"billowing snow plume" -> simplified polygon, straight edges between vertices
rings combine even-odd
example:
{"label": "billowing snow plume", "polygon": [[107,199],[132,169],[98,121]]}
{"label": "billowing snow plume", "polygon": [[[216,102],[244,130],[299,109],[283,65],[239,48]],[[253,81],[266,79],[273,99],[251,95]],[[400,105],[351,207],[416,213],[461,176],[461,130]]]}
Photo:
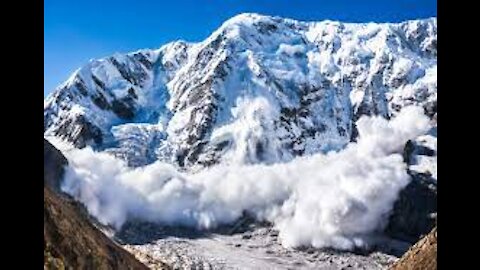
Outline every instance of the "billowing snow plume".
{"label": "billowing snow plume", "polygon": [[[129,217],[166,224],[179,224],[201,228],[212,228],[218,225],[235,221],[246,211],[254,215],[260,220],[270,220],[279,231],[282,244],[287,247],[309,246],[348,249],[363,245],[366,236],[382,227],[400,190],[407,185],[409,178],[400,153],[407,140],[423,134],[428,129],[428,118],[423,115],[423,109],[416,107],[406,107],[396,117],[389,121],[380,117],[361,117],[357,122],[359,137],[356,143],[350,143],[343,151],[300,157],[286,163],[252,165],[243,163],[248,152],[250,138],[258,138],[261,134],[251,128],[242,131],[233,127],[225,127],[225,133],[245,137],[246,145],[237,145],[232,156],[233,162],[223,162],[195,173],[180,172],[174,166],[159,162],[141,168],[129,168],[124,162],[105,153],[99,153],[87,148],[82,150],[66,147],[60,143],[53,141],[64,153],[70,161],[63,185],[63,189],[85,204],[90,212],[102,222],[114,225],[119,228]],[[275,111],[267,106],[264,99],[238,105],[244,107],[243,112],[252,112],[253,114],[238,113],[238,117],[259,117],[262,123],[268,123],[268,115]]]}

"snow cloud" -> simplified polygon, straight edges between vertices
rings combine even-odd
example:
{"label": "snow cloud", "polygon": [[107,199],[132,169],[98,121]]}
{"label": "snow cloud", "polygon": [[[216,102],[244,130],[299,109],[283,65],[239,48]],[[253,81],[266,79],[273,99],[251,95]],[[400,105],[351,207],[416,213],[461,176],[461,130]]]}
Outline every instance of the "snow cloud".
{"label": "snow cloud", "polygon": [[293,56],[297,54],[300,55],[304,54],[306,51],[306,49],[304,45],[297,45],[283,44],[284,43],[280,44],[278,49],[276,53],[279,54],[286,54],[290,56]]}
{"label": "snow cloud", "polygon": [[[400,154],[407,140],[419,136],[428,130],[428,119],[419,107],[406,107],[396,117],[389,121],[379,117],[361,117],[357,123],[359,137],[357,143],[350,143],[343,151],[300,157],[286,163],[266,164],[243,164],[237,154],[233,155],[237,162],[223,163],[194,173],[179,172],[174,166],[159,162],[140,168],[130,168],[122,161],[104,153],[95,152],[91,149],[75,149],[56,140],[50,140],[67,156],[69,163],[62,189],[86,205],[88,211],[102,222],[119,228],[128,218],[134,218],[174,225],[178,224],[200,228],[212,228],[218,225],[234,222],[245,210],[259,219],[271,221],[278,230],[283,245],[287,247],[309,246],[349,249],[363,245],[367,236],[383,226],[399,192],[410,181]],[[260,113],[263,102],[252,102],[254,108],[245,109]],[[235,138],[247,139],[254,134],[233,133]],[[236,148],[245,153],[248,145],[238,144]]]}

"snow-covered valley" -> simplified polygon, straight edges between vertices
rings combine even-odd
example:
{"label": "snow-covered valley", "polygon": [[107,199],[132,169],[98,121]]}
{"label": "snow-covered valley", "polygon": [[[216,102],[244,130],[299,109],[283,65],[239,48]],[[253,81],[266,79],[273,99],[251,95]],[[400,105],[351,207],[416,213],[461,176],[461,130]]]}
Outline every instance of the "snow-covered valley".
{"label": "snow-covered valley", "polygon": [[[185,229],[174,229],[156,228],[145,224],[134,229],[126,228],[123,237],[135,243],[122,245],[144,263],[153,269],[158,265],[158,261],[167,263],[175,269],[306,269],[336,270],[341,269],[385,269],[390,265],[408,248],[409,244],[403,242],[383,239],[383,243],[379,238],[379,247],[369,252],[342,252],[331,249],[316,249],[312,248],[294,249],[287,249],[279,244],[278,237],[278,232],[265,224],[261,226],[253,224],[237,232],[226,230],[219,232],[200,233]],[[146,241],[144,234],[150,230],[156,232],[155,236]],[[143,234],[142,242],[135,238],[135,234]],[[237,228],[231,225],[228,229]]]}

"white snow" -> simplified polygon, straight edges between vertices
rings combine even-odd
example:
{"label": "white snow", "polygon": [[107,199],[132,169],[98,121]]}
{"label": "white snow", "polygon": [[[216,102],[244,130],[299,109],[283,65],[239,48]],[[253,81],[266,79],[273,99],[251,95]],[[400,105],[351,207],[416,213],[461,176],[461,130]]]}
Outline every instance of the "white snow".
{"label": "white snow", "polygon": [[[361,118],[357,123],[360,136],[359,140],[338,153],[320,154],[298,158],[288,163],[267,165],[222,164],[191,174],[179,172],[171,165],[159,162],[135,169],[127,167],[124,162],[104,153],[95,152],[89,148],[81,150],[75,149],[63,150],[70,162],[62,188],[86,205],[89,212],[102,222],[120,227],[129,217],[169,224],[179,224],[204,228],[212,228],[220,224],[231,223],[241,216],[244,211],[249,211],[259,219],[272,221],[280,232],[280,240],[285,247],[309,246],[348,249],[363,245],[366,236],[383,225],[385,216],[389,212],[398,193],[410,181],[400,153],[406,141],[425,132],[428,125],[428,119],[422,115],[422,108],[406,108],[390,122],[382,118]],[[60,144],[55,145],[61,149],[66,149]]]}
{"label": "white snow", "polygon": [[279,54],[285,54],[292,57],[298,54],[304,54],[306,50],[304,45],[294,45],[284,44],[280,44],[278,49],[276,53]]}
{"label": "white snow", "polygon": [[356,269],[383,269],[394,261],[396,257],[376,252],[367,256],[357,255],[346,252],[327,252],[320,250],[301,251],[283,248],[277,241],[277,232],[269,228],[255,228],[251,231],[239,234],[229,235],[212,234],[202,237],[175,237],[169,236],[141,245],[123,245],[126,249],[134,254],[143,262],[154,267],[151,260],[142,260],[142,255],[146,255],[150,258],[164,262],[176,269],[251,269],[257,270],[272,269],[284,270],[291,269],[306,269],[334,270],[352,267]]}
{"label": "white snow", "polygon": [[[343,148],[350,138],[353,113],[363,101],[388,116],[398,113],[391,108],[436,101],[436,59],[420,55],[419,51],[425,49],[427,45],[414,43],[415,31],[425,32],[425,39],[436,39],[436,20],[432,19],[392,24],[357,24],[328,21],[318,22],[304,22],[249,13],[245,13],[228,20],[205,40],[197,43],[178,41],[167,44],[156,50],[140,50],[126,55],[116,54],[115,58],[131,71],[147,69],[133,57],[136,52],[152,61],[153,69],[148,71],[143,86],[137,86],[122,78],[119,72],[108,59],[93,60],[73,75],[68,81],[66,89],[59,90],[44,102],[47,123],[46,135],[53,135],[60,125],[79,114],[69,112],[74,105],[84,107],[82,116],[99,128],[105,136],[105,141],[115,137],[112,133],[117,125],[162,122],[167,133],[151,152],[158,152],[157,159],[174,160],[177,153],[191,147],[185,141],[194,134],[205,134],[202,140],[207,143],[217,141],[212,135],[217,134],[227,126],[235,125],[236,118],[230,113],[239,100],[252,100],[259,97],[266,98],[272,107],[298,109],[303,98],[310,100],[304,109],[309,114],[299,120],[274,125],[275,132],[264,132],[265,139],[274,142],[280,140],[284,149],[266,149],[274,154],[260,162],[287,161],[293,157],[291,149],[307,154],[322,152]],[[85,82],[89,95],[96,95],[98,88],[90,77],[94,73],[105,85],[105,91],[100,91],[108,101],[124,97],[131,87],[139,98],[134,102],[137,109],[136,116],[132,121],[122,120],[110,111],[99,109],[90,98],[80,96],[72,85],[79,77]],[[206,107],[218,107],[210,119],[199,114],[191,118],[192,112],[201,111]],[[365,93],[374,82],[380,84],[375,86],[385,93],[371,95]],[[125,157],[140,154],[121,147],[114,151],[123,152]],[[326,127],[302,138],[306,130],[314,130],[320,126]],[[397,38],[397,32],[406,34],[410,39],[406,41]],[[208,87],[200,87],[207,81],[214,82]],[[201,99],[208,95],[219,97],[214,99]],[[301,92],[307,88],[311,92],[302,96]],[[201,126],[209,126],[208,130],[200,132]],[[270,120],[278,123],[280,115]]]}

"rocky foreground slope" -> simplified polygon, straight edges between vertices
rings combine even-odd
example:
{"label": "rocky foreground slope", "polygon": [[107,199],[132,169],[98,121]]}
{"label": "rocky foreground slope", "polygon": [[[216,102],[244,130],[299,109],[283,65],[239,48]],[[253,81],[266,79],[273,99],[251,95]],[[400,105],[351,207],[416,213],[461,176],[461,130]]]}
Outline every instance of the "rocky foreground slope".
{"label": "rocky foreground slope", "polygon": [[[134,256],[130,254],[115,243],[93,226],[84,207],[56,189],[60,182],[59,177],[62,173],[66,160],[61,153],[46,141],[44,143],[45,171],[44,184],[44,269],[149,269],[144,265],[136,260]],[[169,269],[164,265],[164,269]]]}
{"label": "rocky foreground slope", "polygon": [[410,248],[408,252],[404,254],[400,260],[390,267],[390,270],[437,270],[437,228],[435,227],[431,232],[412,247]]}

